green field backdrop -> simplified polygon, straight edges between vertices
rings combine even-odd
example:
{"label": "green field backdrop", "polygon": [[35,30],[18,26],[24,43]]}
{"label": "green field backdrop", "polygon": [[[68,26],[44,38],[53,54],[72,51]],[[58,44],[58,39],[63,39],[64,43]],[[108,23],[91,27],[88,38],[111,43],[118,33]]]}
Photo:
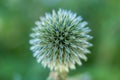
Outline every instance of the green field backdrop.
{"label": "green field backdrop", "polygon": [[54,9],[57,10],[60,8],[66,9],[75,12],[79,15],[81,15],[84,19],[84,20],[89,22],[89,26],[92,30],[91,35],[95,37],[90,41],[94,46],[90,48],[88,49],[90,49],[92,53],[88,55],[87,54],[88,60],[87,62],[83,61],[84,66],[79,67],[81,66],[75,65],[77,66],[76,70],[70,70],[69,74],[70,78],[78,75],[84,75],[91,78],[92,79],[82,79],[85,80],[120,80],[120,0],[0,0],[0,80],[46,80],[49,74],[49,69],[47,68],[43,68],[42,65],[37,63],[35,58],[33,58],[32,53],[29,49],[30,45],[29,44],[29,39],[30,39],[29,35],[32,31],[31,32],[31,28],[35,26],[35,21],[39,20],[39,16],[44,16],[44,13],[49,12],[50,12]]}

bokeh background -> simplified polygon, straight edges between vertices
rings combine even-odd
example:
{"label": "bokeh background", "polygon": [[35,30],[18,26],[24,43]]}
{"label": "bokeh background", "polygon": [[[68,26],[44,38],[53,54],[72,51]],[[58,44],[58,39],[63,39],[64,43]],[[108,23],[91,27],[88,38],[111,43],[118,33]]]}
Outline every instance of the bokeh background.
{"label": "bokeh background", "polygon": [[86,79],[84,78],[83,80],[120,80],[120,0],[0,0],[0,80],[46,80],[49,74],[49,69],[46,68],[46,69],[36,62],[35,58],[33,58],[32,53],[29,49],[30,45],[29,44],[29,39],[30,39],[29,35],[31,32],[31,28],[36,25],[33,23],[38,20],[39,20],[39,16],[43,16],[45,12],[50,12],[54,9],[57,10],[60,8],[71,10],[79,15],[81,15],[84,19],[85,20],[89,22],[89,25],[92,30],[91,35],[94,36],[93,40],[89,41],[95,45],[89,49],[92,51],[92,54],[88,55],[88,61],[86,62],[83,61],[84,65],[80,67],[80,66],[76,65],[78,69],[74,70],[70,70],[69,75],[71,77],[73,77],[77,75],[83,75],[87,77]]}

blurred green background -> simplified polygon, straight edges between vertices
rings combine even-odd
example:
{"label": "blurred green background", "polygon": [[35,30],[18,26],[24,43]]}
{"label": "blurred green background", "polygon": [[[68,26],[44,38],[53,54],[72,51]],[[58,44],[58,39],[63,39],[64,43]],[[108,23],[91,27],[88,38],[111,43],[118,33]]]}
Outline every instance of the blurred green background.
{"label": "blurred green background", "polygon": [[89,49],[92,51],[92,54],[88,55],[88,61],[86,62],[83,61],[84,65],[80,67],[76,64],[77,68],[76,70],[70,70],[69,75],[70,77],[75,76],[81,74],[88,73],[92,80],[120,80],[120,27],[120,0],[0,0],[0,80],[44,80],[48,77],[49,73],[49,69],[44,69],[41,65],[36,62],[35,58],[33,58],[32,53],[29,49],[30,45],[29,44],[29,39],[30,39],[29,35],[31,32],[31,28],[36,25],[33,23],[38,20],[39,20],[39,16],[43,16],[45,12],[52,12],[50,11],[54,9],[57,10],[60,8],[71,10],[79,15],[81,15],[84,19],[85,20],[89,22],[89,25],[92,30],[91,35],[95,36],[91,42],[95,45]]}

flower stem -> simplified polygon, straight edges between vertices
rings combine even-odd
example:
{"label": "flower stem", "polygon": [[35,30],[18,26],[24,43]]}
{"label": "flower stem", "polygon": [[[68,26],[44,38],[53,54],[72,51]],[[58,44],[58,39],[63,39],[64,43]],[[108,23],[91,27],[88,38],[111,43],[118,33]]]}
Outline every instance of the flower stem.
{"label": "flower stem", "polygon": [[67,80],[67,72],[63,71],[65,72],[59,72],[51,71],[49,76],[47,80]]}

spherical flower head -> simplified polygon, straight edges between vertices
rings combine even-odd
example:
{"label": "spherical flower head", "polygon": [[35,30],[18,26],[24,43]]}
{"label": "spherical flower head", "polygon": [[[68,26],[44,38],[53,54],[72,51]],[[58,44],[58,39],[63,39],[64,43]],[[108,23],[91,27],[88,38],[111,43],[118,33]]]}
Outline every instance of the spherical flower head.
{"label": "spherical flower head", "polygon": [[92,30],[86,25],[89,24],[85,21],[83,21],[81,16],[77,16],[77,14],[67,10],[61,9],[59,9],[58,12],[52,11],[52,14],[48,13],[46,13],[44,17],[40,17],[40,21],[36,21],[36,27],[33,28],[33,33],[32,33],[29,35],[33,38],[30,40],[30,44],[32,45],[30,49],[33,51],[33,56],[36,57],[37,61],[43,65],[45,68],[46,66],[48,67],[52,70],[61,71],[69,71],[69,67],[71,69],[75,69],[75,65],[76,63],[80,65],[82,65],[81,59],[82,61],[82,59],[86,61],[87,59],[86,54],[91,52],[87,49],[87,48],[93,45],[87,41],[93,38],[89,35],[87,34]]}

